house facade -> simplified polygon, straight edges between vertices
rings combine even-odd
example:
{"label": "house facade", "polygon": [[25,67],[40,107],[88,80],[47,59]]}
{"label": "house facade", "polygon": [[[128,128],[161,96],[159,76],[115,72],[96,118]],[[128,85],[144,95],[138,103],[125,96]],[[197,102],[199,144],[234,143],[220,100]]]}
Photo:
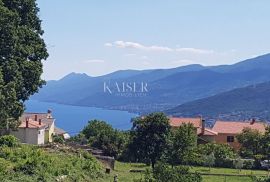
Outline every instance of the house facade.
{"label": "house facade", "polygon": [[265,132],[266,124],[261,122],[257,122],[254,120],[250,121],[217,121],[212,129],[213,131],[217,132],[217,135],[213,136],[213,141],[216,143],[223,144],[227,144],[231,146],[233,148],[237,150],[239,150],[241,146],[237,140],[236,136],[242,132],[244,130],[242,129],[248,128],[257,130],[262,133],[264,133]]}
{"label": "house facade", "polygon": [[262,133],[264,133],[267,125],[265,123],[261,122],[256,122],[255,120],[249,121],[216,121],[212,129],[205,127],[205,122],[201,117],[193,118],[183,118],[171,117],[169,121],[171,126],[171,127],[176,128],[180,126],[185,123],[188,124],[188,123],[193,124],[195,132],[197,133],[197,140],[199,144],[203,144],[212,142],[213,143],[223,144],[227,144],[236,150],[239,150],[241,146],[236,137],[239,134],[244,130],[242,129],[248,128],[257,130]]}
{"label": "house facade", "polygon": [[20,126],[15,130],[10,131],[10,134],[15,136],[16,137],[23,143],[38,145],[41,145],[45,143],[45,131],[46,125],[40,122],[35,121],[31,120],[33,119],[27,118],[25,120],[21,122]]}
{"label": "house facade", "polygon": [[204,143],[213,142],[214,140],[214,138],[213,137],[217,135],[217,132],[214,131],[209,128],[206,128],[205,125],[205,120],[202,119],[202,117],[190,118],[174,117],[170,117],[169,120],[170,125],[172,128],[176,128],[180,126],[185,123],[186,124],[192,124],[194,127],[194,131],[197,135],[198,138],[197,139],[198,143]]}
{"label": "house facade", "polygon": [[48,143],[53,142],[53,136],[55,133],[55,118],[53,118],[51,109],[50,111],[49,109],[47,113],[31,113],[27,112],[22,115],[21,119],[24,120],[27,118],[29,118],[34,121],[44,123],[42,124],[46,125],[45,130],[45,143]]}
{"label": "house facade", "polygon": [[9,133],[16,137],[23,143],[39,145],[41,145],[53,142],[53,136],[56,135],[62,136],[65,139],[69,139],[70,137],[68,133],[62,129],[55,126],[55,120],[52,115],[52,111],[50,110],[49,109],[47,113],[24,113],[20,118],[21,123],[19,127],[15,130],[13,130]]}

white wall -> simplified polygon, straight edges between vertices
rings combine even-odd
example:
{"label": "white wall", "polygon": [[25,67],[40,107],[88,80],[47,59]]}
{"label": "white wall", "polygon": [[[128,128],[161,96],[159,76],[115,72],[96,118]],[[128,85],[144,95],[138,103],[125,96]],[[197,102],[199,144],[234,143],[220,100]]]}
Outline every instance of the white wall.
{"label": "white wall", "polygon": [[11,134],[18,138],[22,143],[24,143],[38,145],[44,144],[45,134],[45,129],[29,128],[18,128],[18,130],[16,131],[12,131]]}

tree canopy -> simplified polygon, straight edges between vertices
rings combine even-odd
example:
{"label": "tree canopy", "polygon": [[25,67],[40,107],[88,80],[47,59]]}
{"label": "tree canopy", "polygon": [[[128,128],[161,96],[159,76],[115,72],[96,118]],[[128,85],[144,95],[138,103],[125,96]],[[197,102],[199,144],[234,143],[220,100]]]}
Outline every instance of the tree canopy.
{"label": "tree canopy", "polygon": [[152,167],[154,167],[155,163],[160,159],[163,153],[167,146],[167,142],[170,131],[169,119],[162,113],[153,113],[143,117],[139,117],[134,119],[133,124],[132,131],[131,129],[132,140],[130,145],[132,149],[131,149],[138,159],[138,160],[151,163]]}
{"label": "tree canopy", "polygon": [[194,155],[193,156],[195,147],[196,149],[197,139],[197,135],[196,128],[191,124],[183,124],[178,128],[174,130],[173,129],[171,140],[171,149],[169,152],[169,160],[171,164],[186,164],[192,160]]}
{"label": "tree canopy", "polygon": [[128,142],[129,137],[124,132],[113,129],[111,125],[108,124],[104,121],[96,120],[92,120],[90,121],[89,121],[87,126],[83,129],[81,133],[85,136],[91,146],[102,150],[105,154],[110,156],[119,157],[122,153],[126,146]]}
{"label": "tree canopy", "polygon": [[27,100],[32,95],[37,92],[40,87],[45,83],[41,78],[42,70],[42,60],[47,59],[48,54],[44,40],[42,39],[43,31],[41,27],[41,21],[38,16],[39,8],[38,8],[35,0],[0,0],[0,76],[0,119],[1,117],[0,126],[2,128],[13,128],[17,127],[19,123],[18,120],[24,110],[23,102]]}
{"label": "tree canopy", "polygon": [[241,133],[237,135],[237,139],[241,145],[241,149],[240,151],[242,156],[245,157],[254,157],[254,155],[262,154],[261,153],[262,148],[261,143],[263,136],[264,135],[257,130],[249,128],[244,128],[246,129],[243,129],[242,133]]}

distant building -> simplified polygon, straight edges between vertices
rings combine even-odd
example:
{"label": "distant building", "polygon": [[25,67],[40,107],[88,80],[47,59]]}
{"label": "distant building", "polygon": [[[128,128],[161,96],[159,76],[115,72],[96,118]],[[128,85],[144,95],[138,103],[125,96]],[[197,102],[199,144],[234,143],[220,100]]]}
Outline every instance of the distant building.
{"label": "distant building", "polygon": [[14,135],[16,137],[23,143],[25,143],[37,145],[41,145],[45,143],[45,131],[46,125],[42,123],[40,122],[42,121],[36,122],[38,121],[34,121],[30,118],[26,118],[20,125],[16,130],[10,131],[10,134]]}
{"label": "distant building", "polygon": [[240,134],[243,130],[245,128],[249,128],[257,130],[262,133],[264,133],[265,132],[266,124],[261,122],[257,122],[254,120],[250,121],[217,121],[212,129],[214,131],[218,133],[218,135],[214,136],[213,135],[213,140],[217,143],[224,143],[228,144],[235,149],[238,150],[241,146],[237,140],[236,138],[237,134]]}
{"label": "distant building", "polygon": [[21,123],[19,127],[15,130],[13,130],[9,133],[17,137],[22,143],[26,143],[31,144],[40,145],[48,143],[53,142],[53,137],[54,135],[58,135],[63,136],[64,139],[69,139],[70,137],[68,133],[62,129],[56,127],[55,124],[55,120],[52,115],[52,111],[50,110],[49,109],[47,113],[24,113],[20,118]]}
{"label": "distant building", "polygon": [[174,128],[176,128],[180,126],[185,123],[186,124],[191,124],[194,126],[195,130],[194,132],[196,133],[198,138],[197,139],[198,143],[204,143],[213,142],[214,140],[213,136],[216,136],[217,134],[217,132],[213,131],[209,128],[206,128],[205,125],[205,121],[201,118],[203,117],[190,118],[174,117],[170,117],[169,120],[170,126]]}
{"label": "distant building", "polygon": [[197,139],[198,143],[202,144],[211,142],[216,143],[222,144],[226,144],[230,145],[233,149],[239,150],[241,146],[238,141],[237,142],[236,136],[242,132],[244,128],[249,128],[257,130],[262,133],[265,133],[266,123],[258,122],[254,120],[250,121],[216,121],[212,129],[208,128],[205,127],[205,122],[201,117],[193,118],[181,118],[171,117],[169,121],[170,121],[170,125],[174,128],[176,128],[180,126],[185,123],[187,124],[189,123],[193,124],[194,127],[198,137]]}
{"label": "distant building", "polygon": [[60,128],[56,127],[55,126],[54,131],[55,135],[61,136],[65,139],[70,139],[70,135],[64,130]]}
{"label": "distant building", "polygon": [[29,113],[27,112],[23,114],[21,118],[23,121],[27,118],[33,119],[31,120],[38,122],[36,121],[41,121],[42,123],[46,125],[45,132],[45,143],[49,143],[53,141],[53,137],[55,128],[55,120],[52,115],[52,111],[50,110],[49,109],[47,113]]}

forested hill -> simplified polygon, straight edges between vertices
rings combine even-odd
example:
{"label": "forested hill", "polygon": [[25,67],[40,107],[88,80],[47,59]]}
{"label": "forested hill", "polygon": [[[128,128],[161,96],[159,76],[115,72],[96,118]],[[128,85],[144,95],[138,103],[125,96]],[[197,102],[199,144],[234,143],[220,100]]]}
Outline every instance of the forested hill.
{"label": "forested hill", "polygon": [[202,115],[205,117],[216,118],[233,119],[231,118],[240,119],[249,119],[252,117],[256,117],[265,120],[270,120],[270,82],[263,83],[236,89],[213,96],[198,100],[186,103],[174,108],[167,111],[168,114],[175,115],[189,116],[196,115]]}

